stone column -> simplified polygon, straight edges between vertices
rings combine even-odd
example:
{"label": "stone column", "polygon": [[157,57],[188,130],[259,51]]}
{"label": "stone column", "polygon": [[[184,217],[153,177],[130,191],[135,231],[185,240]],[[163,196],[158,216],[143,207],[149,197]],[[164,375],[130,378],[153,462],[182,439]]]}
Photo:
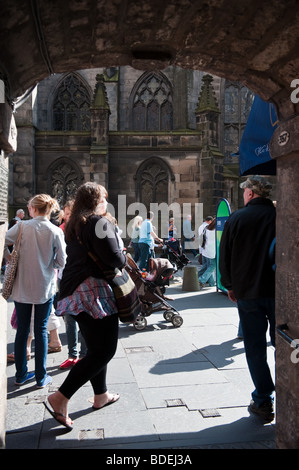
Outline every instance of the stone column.
{"label": "stone column", "polygon": [[218,123],[220,111],[217,104],[212,84],[213,78],[211,75],[203,75],[203,84],[196,112],[196,121],[198,130],[201,132],[202,146],[200,161],[200,202],[203,203],[203,216],[215,215],[218,203],[223,194],[224,187],[223,178],[223,155],[220,151],[218,145]]}
{"label": "stone column", "polygon": [[[7,228],[7,206],[8,184],[8,163],[7,156],[16,150],[16,146],[17,132],[13,115],[12,110],[7,103],[1,103],[0,106],[0,257],[2,262],[2,257],[4,245],[5,235]],[[7,303],[0,295],[0,448],[5,447],[6,421],[6,406],[7,384],[6,370],[7,362]]]}
{"label": "stone column", "polygon": [[299,217],[298,213],[299,201],[299,116],[296,116],[279,124],[273,135],[270,146],[271,157],[277,159],[277,212],[276,275],[276,401],[276,433],[277,447],[282,449],[299,448],[299,397],[298,393],[299,387],[299,349],[295,349],[295,343],[299,344]]}
{"label": "stone column", "polygon": [[108,151],[109,139],[108,135],[109,127],[109,118],[110,110],[104,82],[104,76],[99,74],[95,77],[97,81],[94,92],[94,98],[91,107],[91,138],[90,161],[90,174],[91,180],[104,186],[108,190],[108,158],[109,156]]}

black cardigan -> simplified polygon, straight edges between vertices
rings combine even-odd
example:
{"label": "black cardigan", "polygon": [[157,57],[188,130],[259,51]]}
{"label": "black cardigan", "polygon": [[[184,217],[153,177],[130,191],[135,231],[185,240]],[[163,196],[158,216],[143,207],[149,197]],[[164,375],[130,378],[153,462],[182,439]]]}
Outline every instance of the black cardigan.
{"label": "black cardigan", "polygon": [[101,273],[98,267],[86,252],[90,250],[98,257],[105,266],[112,268],[123,268],[126,263],[126,256],[120,248],[116,234],[115,226],[104,217],[92,215],[88,220],[86,224],[81,227],[79,237],[83,245],[75,238],[67,243],[67,259],[59,289],[59,300],[67,296],[72,294],[77,287],[86,279],[90,276],[101,278]]}
{"label": "black cardigan", "polygon": [[259,197],[251,200],[245,207],[233,213],[226,221],[220,243],[219,258],[219,267],[222,285],[229,290],[233,290],[234,294],[237,299],[252,299],[264,297],[269,297],[273,298],[275,295],[275,274],[272,268],[269,253],[270,244],[275,236],[275,225],[276,211],[272,201],[266,198]]}

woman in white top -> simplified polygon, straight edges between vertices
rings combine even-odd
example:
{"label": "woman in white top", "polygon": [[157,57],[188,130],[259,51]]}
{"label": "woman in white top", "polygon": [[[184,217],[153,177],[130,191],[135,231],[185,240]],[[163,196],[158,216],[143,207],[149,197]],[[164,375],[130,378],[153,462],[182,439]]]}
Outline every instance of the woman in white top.
{"label": "woman in white top", "polygon": [[205,230],[205,242],[202,247],[203,264],[205,267],[204,271],[201,270],[199,273],[199,280],[201,287],[208,282],[211,287],[215,285],[215,280],[216,258],[216,236],[215,234],[216,218],[214,218],[211,223],[206,226],[204,230]]}
{"label": "woman in white top", "polygon": [[133,258],[136,263],[139,261],[140,255],[139,245],[138,242],[139,242],[140,228],[143,218],[140,216],[136,216],[133,220],[132,226],[131,243],[133,247],[134,251],[134,256]]}
{"label": "woman in white top", "polygon": [[[47,325],[52,306],[54,296],[56,292],[56,282],[55,269],[63,268],[66,260],[65,244],[63,231],[49,221],[51,213],[57,210],[58,202],[47,194],[38,194],[29,201],[28,208],[31,220],[20,222],[7,231],[5,242],[5,250],[7,255],[7,246],[15,243],[18,237],[19,232],[22,226],[19,262],[17,273],[11,296],[15,303],[17,318],[17,331],[15,341],[15,347],[16,385],[22,385],[35,376],[38,388],[43,388],[51,382],[51,377],[47,376],[46,363],[48,346]],[[29,373],[27,368],[26,347],[30,326],[31,314],[33,304],[34,308],[35,363],[35,373]]]}

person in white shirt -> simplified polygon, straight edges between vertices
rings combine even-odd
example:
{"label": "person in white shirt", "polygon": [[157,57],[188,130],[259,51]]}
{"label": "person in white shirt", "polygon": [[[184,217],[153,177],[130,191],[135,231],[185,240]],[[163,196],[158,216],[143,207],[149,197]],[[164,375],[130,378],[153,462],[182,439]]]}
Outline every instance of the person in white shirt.
{"label": "person in white shirt", "polygon": [[[208,225],[213,221],[213,217],[211,216],[207,216],[209,217],[206,217],[202,224],[199,226],[198,231],[198,239],[200,239],[203,233],[207,226]],[[198,271],[198,275],[200,275],[206,268],[206,260],[202,255],[202,243],[199,243],[199,262],[201,265],[200,269]]]}
{"label": "person in white shirt", "polygon": [[143,220],[144,219],[140,216],[136,216],[133,220],[132,226],[131,243],[134,250],[134,254],[133,258],[136,264],[139,260],[140,256],[140,251],[138,241],[139,243],[140,231],[140,227]]}
{"label": "person in white shirt", "polygon": [[199,282],[201,287],[203,287],[205,283],[209,283],[210,287],[214,286],[215,284],[216,257],[216,237],[215,233],[216,221],[215,217],[210,223],[206,225],[205,230],[205,241],[202,247],[202,251],[203,263],[205,268],[199,270]]}
{"label": "person in white shirt", "polygon": [[[22,385],[35,377],[37,384],[37,388],[43,388],[51,382],[51,377],[47,375],[46,362],[48,348],[47,325],[56,291],[56,276],[55,269],[63,268],[66,261],[66,249],[63,231],[49,221],[50,215],[59,208],[57,201],[47,194],[40,194],[33,197],[29,202],[28,207],[29,213],[32,219],[20,222],[7,231],[5,239],[5,250],[9,257],[8,245],[15,244],[22,226],[20,251],[17,274],[13,287],[11,297],[14,301],[17,315],[17,331],[15,341],[15,358],[16,374],[15,385]],[[27,339],[29,334],[32,309],[33,304],[34,308],[35,364],[35,372],[28,373],[26,354]]]}

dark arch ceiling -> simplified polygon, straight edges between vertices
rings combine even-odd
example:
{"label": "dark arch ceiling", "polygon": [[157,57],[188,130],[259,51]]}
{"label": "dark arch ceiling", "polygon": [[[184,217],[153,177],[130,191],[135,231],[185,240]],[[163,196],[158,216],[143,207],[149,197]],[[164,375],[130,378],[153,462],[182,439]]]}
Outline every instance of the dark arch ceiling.
{"label": "dark arch ceiling", "polygon": [[1,4],[0,31],[0,74],[5,83],[8,100],[13,100],[35,84],[50,74],[89,68],[128,65],[144,70],[162,69],[171,64],[186,68],[197,69],[242,82],[266,100],[272,100],[277,106],[282,118],[298,112],[290,99],[292,79],[299,78],[299,15],[298,0],[197,0],[67,0],[7,0]]}

